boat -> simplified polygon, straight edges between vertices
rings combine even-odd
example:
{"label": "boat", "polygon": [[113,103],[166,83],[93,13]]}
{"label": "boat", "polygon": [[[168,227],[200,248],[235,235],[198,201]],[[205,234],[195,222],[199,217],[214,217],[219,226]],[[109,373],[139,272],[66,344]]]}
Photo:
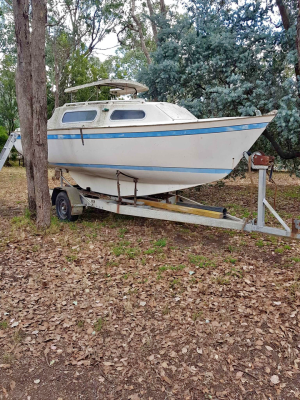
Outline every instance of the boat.
{"label": "boat", "polygon": [[[110,87],[113,97],[133,95],[131,99],[99,101],[72,102],[56,108],[48,123],[48,154],[49,166],[67,170],[78,185],[83,189],[113,196],[129,197],[135,195],[144,196],[175,191],[217,181],[227,176],[236,166],[243,156],[243,152],[249,150],[275,116],[276,112],[265,115],[203,119],[198,119],[186,109],[178,105],[165,102],[148,102],[141,98],[136,98],[137,94],[149,90],[145,85],[127,80],[106,79],[66,89],[65,92],[71,94],[87,87]],[[21,138],[14,143],[17,150],[22,153]]]}

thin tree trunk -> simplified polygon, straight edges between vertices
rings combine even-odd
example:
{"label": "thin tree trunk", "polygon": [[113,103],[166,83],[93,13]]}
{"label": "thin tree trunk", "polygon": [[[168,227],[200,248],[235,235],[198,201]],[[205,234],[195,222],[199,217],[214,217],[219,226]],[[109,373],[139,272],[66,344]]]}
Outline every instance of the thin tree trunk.
{"label": "thin tree trunk", "polygon": [[132,17],[135,22],[137,26],[140,40],[141,46],[147,60],[147,62],[149,65],[151,64],[151,60],[150,55],[147,48],[145,44],[144,37],[142,29],[142,25],[140,21],[136,15],[135,14],[135,0],[132,0],[131,3],[131,9]]}
{"label": "thin tree trunk", "polygon": [[48,157],[47,134],[47,107],[46,84],[45,53],[45,30],[47,19],[47,4],[46,0],[32,0],[32,44],[31,48],[32,60],[32,78],[33,100],[33,131],[34,153],[34,165],[35,187],[36,200],[37,222],[37,226],[41,228],[47,228],[50,224],[50,200],[48,182]]}
{"label": "thin tree trunk", "polygon": [[287,9],[284,4],[282,0],[276,0],[276,3],[278,7],[281,17],[283,25],[285,30],[288,30],[290,27],[290,20],[289,15]]}
{"label": "thin tree trunk", "polygon": [[21,133],[21,138],[24,158],[25,162],[28,193],[28,205],[30,213],[34,214],[36,210],[35,189],[34,181],[33,150],[33,126],[32,103],[32,88],[30,36],[29,25],[29,0],[13,0],[13,7],[15,26],[15,30],[17,46],[17,59],[16,87]]}
{"label": "thin tree trunk", "polygon": [[164,0],[160,0],[160,6],[161,14],[165,15],[163,16],[165,17],[167,12],[165,2]]}
{"label": "thin tree trunk", "polygon": [[59,85],[60,77],[59,68],[57,60],[57,57],[55,53],[56,52],[56,48],[54,48],[54,54],[55,72],[55,84],[56,88],[55,95],[55,108],[58,108],[59,106]]}
{"label": "thin tree trunk", "polygon": [[[299,8],[300,0],[298,0],[298,15],[297,19],[296,38],[296,46],[298,58],[297,62],[294,66],[295,74],[297,81],[299,81],[300,71],[300,16],[300,12]],[[280,13],[283,26],[286,31],[290,30],[291,25],[290,20],[290,16],[288,10],[286,6],[282,0],[276,0],[276,3]],[[298,97],[300,97],[300,93],[298,89]]]}
{"label": "thin tree trunk", "polygon": [[153,19],[154,15],[154,13],[151,0],[147,0],[148,10],[149,8],[149,13],[151,20],[151,25],[153,33],[153,36],[156,43],[157,43],[157,36],[158,34],[156,25]]}
{"label": "thin tree trunk", "polygon": [[300,0],[298,0],[298,14],[297,18],[296,35],[296,43],[298,58],[298,62],[295,67],[295,73],[298,80],[299,82],[300,70]]}

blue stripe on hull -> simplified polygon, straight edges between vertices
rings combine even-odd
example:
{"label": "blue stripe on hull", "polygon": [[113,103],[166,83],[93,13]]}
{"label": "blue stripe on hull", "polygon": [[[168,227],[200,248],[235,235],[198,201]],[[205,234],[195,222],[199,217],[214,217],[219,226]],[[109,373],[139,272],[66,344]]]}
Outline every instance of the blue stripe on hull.
{"label": "blue stripe on hull", "polygon": [[93,168],[102,169],[128,170],[144,171],[167,172],[173,172],[196,173],[219,174],[229,174],[231,171],[231,169],[219,169],[197,168],[191,168],[169,167],[145,166],[138,166],[116,165],[94,164],[88,164],[66,163],[49,163],[56,166],[67,167]]}
{"label": "blue stripe on hull", "polygon": [[[252,130],[257,129],[262,129],[266,127],[269,123],[259,123],[255,124],[237,125],[225,127],[216,127],[199,129],[175,130],[166,131],[144,132],[113,133],[93,134],[83,134],[83,139],[101,139],[124,138],[130,138],[153,137],[180,136],[216,133],[236,131]],[[81,134],[49,134],[48,137],[49,140],[58,139],[81,139]],[[80,128],[73,128],[76,129]]]}

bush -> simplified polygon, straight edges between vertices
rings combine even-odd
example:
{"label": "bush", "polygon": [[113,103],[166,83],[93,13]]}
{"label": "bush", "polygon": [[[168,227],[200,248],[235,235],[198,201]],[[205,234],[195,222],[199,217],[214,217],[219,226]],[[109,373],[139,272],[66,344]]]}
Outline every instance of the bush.
{"label": "bush", "polygon": [[6,132],[6,129],[4,127],[0,126],[0,152],[1,152],[8,138],[8,136]]}

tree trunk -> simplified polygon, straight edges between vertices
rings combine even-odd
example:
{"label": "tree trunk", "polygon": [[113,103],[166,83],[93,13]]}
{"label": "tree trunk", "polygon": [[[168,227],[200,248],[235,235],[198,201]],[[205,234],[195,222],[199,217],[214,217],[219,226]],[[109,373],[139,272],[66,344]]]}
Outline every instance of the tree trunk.
{"label": "tree trunk", "polygon": [[[55,72],[55,84],[56,88],[55,95],[55,108],[58,108],[59,106],[59,87],[60,77],[59,68],[56,55],[54,54]],[[56,49],[54,49],[54,52],[56,52]]]}
{"label": "tree trunk", "polygon": [[[300,71],[300,8],[299,3],[300,5],[300,0],[298,0],[298,15],[297,19],[296,36],[296,46],[298,58],[297,62],[294,67],[295,72],[296,80],[299,81]],[[286,6],[282,0],[276,0],[276,3],[280,13],[283,26],[286,31],[287,31],[291,28],[290,18],[288,10]],[[300,97],[300,93],[298,89],[298,97]]]}
{"label": "tree trunk", "polygon": [[296,45],[298,58],[298,62],[295,67],[295,71],[297,79],[299,82],[300,70],[300,0],[298,0],[298,14],[297,18],[296,37]]}
{"label": "tree trunk", "polygon": [[166,17],[166,13],[167,13],[165,2],[164,0],[160,0],[160,6],[161,14],[165,15],[163,16]]}
{"label": "tree trunk", "polygon": [[47,134],[47,106],[46,83],[45,54],[45,30],[47,19],[47,4],[46,0],[32,0],[32,44],[31,48],[32,60],[32,80],[33,102],[33,131],[34,153],[34,169],[37,219],[37,226],[44,229],[50,225],[50,200],[48,182],[48,157]]}
{"label": "tree trunk", "polygon": [[147,0],[148,10],[149,8],[149,14],[151,19],[151,23],[153,34],[154,39],[157,44],[157,34],[158,34],[156,25],[153,19],[154,15],[154,13],[151,0]]}
{"label": "tree trunk", "polygon": [[16,86],[17,98],[19,113],[22,146],[26,169],[26,173],[28,193],[28,205],[30,213],[34,214],[36,210],[35,189],[34,181],[33,150],[33,125],[32,102],[32,87],[30,38],[29,23],[29,0],[13,0],[13,7],[18,60],[17,61]]}
{"label": "tree trunk", "polygon": [[135,14],[135,0],[132,0],[131,3],[131,9],[132,17],[136,24],[138,29],[138,32],[142,49],[145,55],[147,62],[150,66],[151,63],[151,60],[148,49],[147,48],[145,44],[143,32],[141,23],[137,16]]}

